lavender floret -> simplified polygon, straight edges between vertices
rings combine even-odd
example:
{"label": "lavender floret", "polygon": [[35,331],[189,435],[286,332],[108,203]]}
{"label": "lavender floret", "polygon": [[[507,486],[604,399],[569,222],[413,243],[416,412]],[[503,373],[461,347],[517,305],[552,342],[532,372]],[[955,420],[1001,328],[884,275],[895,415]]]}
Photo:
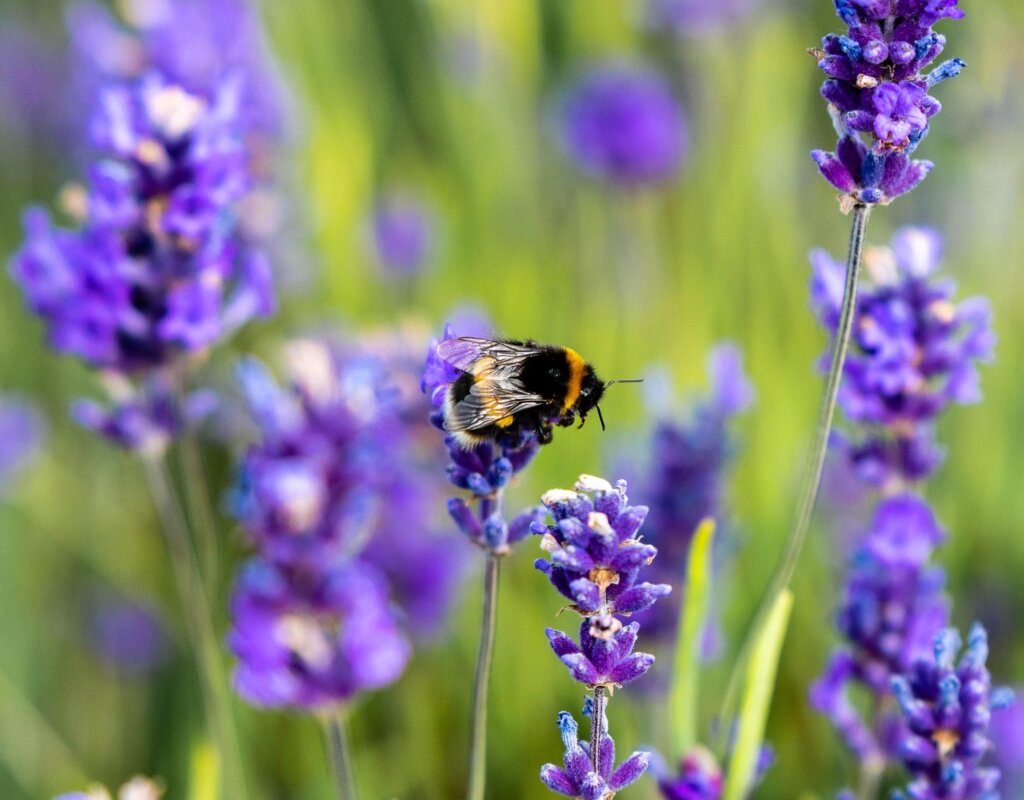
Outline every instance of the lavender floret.
{"label": "lavender floret", "polygon": [[998,798],[996,788],[1000,778],[999,769],[980,765],[991,745],[987,733],[991,715],[1013,703],[1013,693],[1007,689],[993,689],[986,665],[988,653],[987,636],[983,626],[975,624],[968,639],[968,646],[957,666],[954,662],[961,645],[960,637],[954,629],[943,630],[935,636],[933,658],[918,660],[907,673],[892,677],[892,687],[908,729],[900,744],[900,757],[913,779],[906,789],[906,796],[914,800],[968,800],[972,798]]}
{"label": "lavender floret", "polygon": [[953,0],[943,1],[941,10],[932,0],[902,0],[898,3],[835,0],[836,11],[848,28],[845,35],[830,34],[823,38],[822,48],[812,51],[826,77],[820,94],[826,99],[839,139],[835,152],[815,150],[811,154],[824,178],[843,193],[843,203],[887,204],[922,181],[933,166],[931,162],[910,160],[910,156],[928,133],[930,120],[942,107],[927,91],[933,86],[960,73],[966,63],[956,58],[927,73],[926,69],[943,50],[946,38],[930,29],[942,17],[958,19],[964,15]]}
{"label": "lavender floret", "polygon": [[[867,429],[865,433],[844,444],[847,454],[864,480],[875,485],[896,485],[923,479],[941,463],[942,453],[934,442],[933,423],[940,413],[952,404],[974,403],[981,399],[977,364],[991,361],[995,342],[989,306],[984,298],[971,298],[955,304],[955,283],[935,275],[943,254],[941,234],[930,228],[902,228],[894,236],[889,247],[869,250],[864,259],[871,282],[861,287],[856,306],[850,350],[837,400],[850,420]],[[819,319],[830,332],[836,328],[841,300],[844,265],[818,249],[810,255],[814,271],[811,288],[812,304]]]}

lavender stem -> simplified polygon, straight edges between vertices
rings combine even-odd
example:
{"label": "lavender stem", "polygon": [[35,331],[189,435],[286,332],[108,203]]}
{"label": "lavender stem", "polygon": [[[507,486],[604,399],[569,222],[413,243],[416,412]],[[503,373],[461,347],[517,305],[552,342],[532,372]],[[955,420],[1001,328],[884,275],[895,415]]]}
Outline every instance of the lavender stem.
{"label": "lavender stem", "polygon": [[590,753],[592,768],[595,773],[600,773],[599,765],[600,759],[600,741],[606,706],[605,686],[595,686],[593,700],[593,712],[591,722]]}
{"label": "lavender stem", "polygon": [[[831,432],[838,391],[840,385],[848,347],[856,305],[857,288],[863,253],[866,228],[871,208],[868,204],[858,203],[854,206],[846,267],[841,314],[833,345],[829,368],[820,404],[817,425],[808,460],[794,528],[774,569],[767,588],[756,611],[735,664],[722,706],[721,719],[727,721],[731,719],[752,645],[780,593],[786,589],[794,572],[807,535],[816,501]],[[724,723],[723,731],[730,727]]]}
{"label": "lavender stem", "polygon": [[217,531],[214,513],[207,486],[202,456],[195,433],[190,430],[182,436],[179,450],[180,456],[179,464],[182,481],[185,491],[185,499],[193,529],[198,534],[196,546],[201,555],[201,570],[206,579],[207,591],[215,595],[218,587],[218,554]]}
{"label": "lavender stem", "polygon": [[486,774],[487,701],[489,680],[493,658],[497,610],[497,602],[501,555],[489,550],[486,557],[484,584],[484,604],[474,686],[471,727],[471,746],[469,776],[467,796],[468,800],[483,800]]}
{"label": "lavender stem", "polygon": [[337,713],[331,714],[325,719],[325,735],[329,760],[335,787],[336,800],[355,800],[357,793],[355,787],[349,744],[347,717],[344,709],[339,709]]}
{"label": "lavender stem", "polygon": [[186,520],[163,456],[143,459],[151,493],[161,524],[185,617],[185,628],[190,641],[202,691],[206,716],[220,757],[225,795],[231,797],[248,797],[230,706],[230,702],[208,599],[202,576],[193,555]]}

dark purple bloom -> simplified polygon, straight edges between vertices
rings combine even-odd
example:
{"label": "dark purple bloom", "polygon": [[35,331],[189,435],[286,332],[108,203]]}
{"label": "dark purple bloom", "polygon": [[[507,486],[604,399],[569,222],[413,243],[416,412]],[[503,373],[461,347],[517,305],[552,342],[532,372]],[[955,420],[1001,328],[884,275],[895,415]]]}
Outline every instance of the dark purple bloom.
{"label": "dark purple bloom", "polygon": [[607,730],[606,719],[602,725],[599,746],[598,771],[594,771],[589,752],[589,742],[579,742],[577,724],[569,712],[563,711],[558,714],[558,724],[565,749],[564,768],[548,763],[541,768],[540,778],[549,789],[564,796],[586,800],[604,800],[634,782],[646,771],[650,758],[650,753],[636,751],[617,768],[614,767],[615,755],[615,745]]}
{"label": "dark purple bloom", "polygon": [[[955,284],[934,275],[941,259],[942,243],[938,232],[925,228],[903,228],[894,235],[890,248],[869,250],[865,260],[870,282],[863,284],[858,297],[850,351],[845,364],[838,401],[850,421],[866,428],[865,433],[845,446],[861,477],[879,486],[894,481],[916,481],[926,476],[941,462],[941,453],[933,442],[932,425],[936,417],[952,403],[976,403],[980,398],[977,363],[991,361],[994,343],[988,301],[976,297],[954,304]],[[812,304],[822,324],[832,332],[837,325],[845,266],[821,250],[813,252]]]}
{"label": "dark purple bloom", "polygon": [[929,72],[922,71],[944,50],[945,37],[930,28],[941,17],[960,18],[964,13],[956,8],[956,0],[901,0],[897,3],[851,0],[835,0],[836,11],[849,28],[845,35],[830,34],[823,38],[822,49],[815,51],[826,78],[820,94],[826,99],[839,139],[835,152],[811,151],[822,175],[844,195],[843,203],[886,203],[917,186],[933,165],[926,161],[912,161],[909,157],[928,133],[929,119],[941,109],[940,103],[926,92],[930,87],[959,74],[965,65],[961,59],[954,59]]}
{"label": "dark purple bloom", "polygon": [[374,210],[372,222],[373,243],[380,263],[387,273],[400,276],[409,276],[421,271],[431,256],[434,234],[434,221],[428,208],[421,202],[411,197],[393,196],[380,201]]}
{"label": "dark purple bloom", "polygon": [[546,634],[553,650],[569,670],[573,678],[589,688],[600,686],[613,688],[631,682],[645,673],[654,662],[654,657],[645,653],[632,653],[640,626],[635,622],[625,626],[616,618],[609,614],[585,619],[580,625],[580,645],[563,632],[548,628]]}
{"label": "dark purple bloom", "polygon": [[688,146],[688,136],[682,111],[669,86],[659,74],[643,69],[621,65],[605,65],[592,70],[570,88],[562,99],[558,114],[558,131],[563,148],[582,170],[593,177],[626,186],[645,185],[669,179],[677,173]]}
{"label": "dark purple bloom", "polygon": [[101,657],[115,669],[128,674],[142,674],[154,669],[166,659],[168,652],[168,640],[165,630],[154,612],[141,603],[136,602],[105,600],[99,604],[92,615],[91,624],[91,643]]}
{"label": "dark purple bloom", "polygon": [[0,396],[0,498],[10,488],[17,474],[29,465],[39,450],[44,436],[44,427],[42,419],[37,411],[25,401],[12,396]]}
{"label": "dark purple bloom", "polygon": [[264,706],[315,709],[346,702],[358,692],[380,688],[399,678],[411,653],[389,603],[386,581],[372,567],[358,561],[312,570],[278,567],[263,559],[253,559],[243,567],[232,601],[233,628],[228,639],[231,649],[239,659],[234,678],[237,691],[250,702]]}
{"label": "dark purple bloom", "polygon": [[992,689],[990,676],[986,666],[988,648],[986,632],[979,623],[971,631],[966,649],[958,665],[954,662],[961,645],[960,637],[954,629],[943,630],[935,636],[933,658],[918,660],[907,673],[892,677],[892,688],[908,729],[900,744],[900,757],[913,779],[906,789],[907,796],[913,800],[972,800],[976,798],[995,798],[1001,772],[993,767],[980,765],[991,746],[988,730],[992,712],[1001,710],[1013,702],[1013,693],[1007,689]]}
{"label": "dark purple bloom", "polygon": [[656,779],[661,797],[665,800],[720,800],[723,788],[723,774],[713,754],[705,748],[699,746],[694,748],[681,759],[678,770],[672,771],[656,756],[652,758],[651,769]]}
{"label": "dark purple bloom", "polygon": [[541,499],[553,519],[550,525],[535,521],[532,527],[534,533],[542,536],[541,547],[552,555],[550,559],[537,559],[535,567],[545,573],[554,587],[573,603],[576,610],[585,616],[622,613],[629,614],[644,610],[671,592],[671,586],[638,581],[641,570],[655,558],[658,549],[641,541],[638,532],[647,515],[647,507],[627,505],[625,481],[620,481],[615,488],[604,479],[583,475],[577,483],[574,491],[550,490]]}
{"label": "dark purple bloom", "polygon": [[32,309],[47,322],[53,348],[78,356],[95,368],[131,373],[165,367],[184,354],[202,351],[252,318],[270,313],[275,309],[269,267],[262,254],[246,246],[237,235],[237,203],[248,185],[247,154],[237,122],[240,99],[237,82],[226,82],[211,96],[194,95],[154,74],[136,84],[110,89],[103,94],[90,132],[101,156],[90,172],[90,189],[81,229],[72,232],[54,228],[44,212],[34,208],[25,217],[27,239],[10,266]]}

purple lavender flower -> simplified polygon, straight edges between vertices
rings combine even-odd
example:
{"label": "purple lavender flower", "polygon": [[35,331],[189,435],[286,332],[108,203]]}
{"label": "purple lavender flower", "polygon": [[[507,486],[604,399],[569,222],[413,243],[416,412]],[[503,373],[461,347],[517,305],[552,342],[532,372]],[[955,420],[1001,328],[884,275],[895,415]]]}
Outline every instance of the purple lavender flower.
{"label": "purple lavender flower", "polygon": [[387,273],[397,276],[411,276],[421,271],[431,256],[434,231],[434,221],[428,208],[421,202],[411,197],[391,196],[380,201],[374,209],[372,224],[373,242],[379,262]]}
{"label": "purple lavender flower", "polygon": [[237,83],[226,83],[211,97],[195,96],[153,74],[135,86],[107,90],[91,127],[94,144],[103,155],[90,171],[91,189],[82,229],[73,232],[55,229],[43,211],[34,208],[25,218],[27,238],[11,267],[33,310],[46,320],[54,349],[76,355],[93,367],[129,373],[163,367],[182,354],[200,352],[253,317],[272,313],[274,304],[268,264],[259,252],[247,250],[235,236],[235,204],[248,185],[247,156],[236,123],[239,99]]}
{"label": "purple lavender flower", "polygon": [[558,115],[558,132],[563,148],[581,170],[593,177],[628,187],[645,185],[668,180],[677,173],[688,146],[688,137],[683,113],[670,88],[661,76],[648,70],[617,64],[608,64],[591,70],[570,89],[562,100]]}
{"label": "purple lavender flower", "polygon": [[[917,186],[932,167],[931,161],[912,161],[909,157],[928,133],[929,119],[941,109],[940,103],[927,92],[930,87],[961,72],[965,63],[956,58],[927,73],[922,72],[944,49],[946,38],[930,29],[941,17],[960,19],[964,13],[956,8],[956,0],[902,0],[898,4],[868,0],[835,0],[836,11],[849,28],[846,35],[830,34],[823,39],[822,49],[814,52],[827,78],[821,90],[840,138],[835,152],[813,151],[812,155],[824,177],[847,197],[844,202],[885,203]],[[866,134],[871,146],[862,141],[859,134]]]}
{"label": "purple lavender flower", "polygon": [[573,608],[585,616],[635,613],[646,609],[671,592],[671,586],[638,581],[641,570],[653,561],[658,552],[655,547],[643,543],[637,535],[649,509],[643,506],[630,507],[627,502],[625,481],[619,481],[614,489],[606,480],[583,474],[576,485],[575,491],[551,490],[541,498],[552,518],[551,525],[538,521],[531,526],[532,532],[542,536],[541,546],[552,558],[535,560],[535,567],[546,574],[552,585],[574,604]]}
{"label": "purple lavender flower", "polygon": [[912,800],[965,800],[998,796],[995,790],[1000,778],[999,769],[980,765],[990,746],[988,729],[992,711],[998,711],[1014,702],[1010,689],[992,689],[990,676],[986,666],[988,648],[986,632],[980,624],[974,624],[968,640],[968,646],[957,666],[954,661],[961,646],[960,637],[954,629],[946,629],[935,635],[933,659],[918,660],[907,674],[892,677],[892,687],[909,730],[901,743],[900,754],[904,765],[914,778],[905,791]]}
{"label": "purple lavender flower", "polygon": [[[980,398],[977,364],[991,359],[994,343],[988,301],[975,297],[954,305],[955,284],[935,277],[943,246],[938,231],[926,228],[902,228],[894,236],[890,247],[867,252],[866,268],[873,282],[861,288],[855,313],[850,353],[846,361],[838,401],[851,421],[867,428],[867,432],[844,446],[863,479],[875,485],[919,480],[931,473],[943,457],[933,440],[932,422],[951,403],[976,403]],[[844,266],[820,250],[813,252],[812,305],[825,328],[833,332],[837,324],[841,300]]]}
{"label": "purple lavender flower", "polygon": [[142,603],[108,599],[99,604],[92,614],[91,625],[91,643],[106,663],[123,673],[134,675],[147,673],[157,667],[166,659],[168,652],[168,639],[160,622],[152,610]]}
{"label": "purple lavender flower", "polygon": [[372,567],[358,560],[314,570],[275,565],[263,559],[253,559],[243,567],[232,600],[233,627],[228,644],[239,660],[235,675],[235,687],[242,696],[256,705],[316,709],[344,702],[359,692],[379,688],[395,681],[403,671],[411,650],[401,632],[388,598],[386,581]]}
{"label": "purple lavender flower", "polygon": [[31,463],[40,448],[44,435],[44,425],[38,412],[26,402],[13,396],[0,396],[0,499],[4,496],[11,487],[17,475]]}
{"label": "purple lavender flower", "polygon": [[929,651],[934,635],[948,624],[948,604],[943,593],[945,576],[941,568],[929,565],[934,549],[946,538],[928,505],[915,495],[901,495],[881,501],[870,529],[852,558],[844,599],[837,621],[846,645],[834,654],[824,676],[811,688],[811,701],[817,710],[829,717],[854,753],[863,760],[883,760],[889,752],[899,721],[884,713],[871,722],[863,721],[846,694],[850,683],[863,685],[878,698],[889,697],[892,675],[904,672]]}
{"label": "purple lavender flower", "polygon": [[579,742],[577,724],[569,712],[563,711],[558,714],[558,724],[565,749],[564,768],[548,763],[541,768],[540,778],[549,789],[564,796],[586,800],[604,800],[639,779],[646,770],[650,759],[650,753],[636,751],[617,768],[614,768],[615,754],[614,742],[608,733],[606,719],[602,725],[599,746],[598,770],[594,770],[589,751],[589,742]]}
{"label": "purple lavender flower", "polygon": [[401,437],[382,365],[374,359],[351,357],[323,342],[306,338],[290,345],[291,386],[282,389],[263,366],[254,360],[243,361],[238,370],[250,407],[260,429],[261,439],[244,455],[234,497],[234,510],[254,542],[268,558],[278,563],[315,565],[338,563],[360,552],[375,532],[392,469],[389,451],[397,452]]}
{"label": "purple lavender flower", "polygon": [[640,626],[635,622],[625,626],[615,617],[608,614],[584,620],[581,624],[579,645],[566,634],[551,628],[545,630],[553,650],[567,668],[574,679],[590,688],[597,686],[612,687],[623,685],[643,675],[654,662],[654,657],[644,653],[632,653]]}
{"label": "purple lavender flower", "polygon": [[217,86],[230,74],[246,75],[246,82],[241,90],[240,117],[246,133],[265,138],[278,138],[285,132],[291,118],[288,94],[255,8],[246,0],[132,0],[119,4],[120,19],[114,17],[106,8],[92,0],[77,0],[68,11],[67,24],[75,56],[72,71],[80,92],[91,101],[95,88],[114,82],[133,82],[148,71],[158,71],[190,92],[201,95],[213,95]]}
{"label": "purple lavender flower", "polygon": [[[650,511],[644,523],[646,541],[658,547],[659,557],[652,565],[651,574],[667,582],[683,575],[692,537],[700,521],[708,516],[721,521],[724,472],[733,452],[728,429],[734,417],[748,408],[753,401],[753,389],[743,369],[741,352],[731,343],[722,343],[710,351],[706,362],[711,384],[708,394],[690,409],[684,422],[665,417],[656,424],[652,438],[650,465],[646,476],[644,496],[650,499]],[[670,635],[674,633],[678,610],[663,603],[637,617],[649,635]]]}
{"label": "purple lavender flower", "polygon": [[719,800],[723,790],[723,774],[713,754],[705,748],[699,746],[694,748],[682,758],[677,771],[670,772],[659,757],[652,758],[651,768],[657,781],[660,796],[666,800]]}

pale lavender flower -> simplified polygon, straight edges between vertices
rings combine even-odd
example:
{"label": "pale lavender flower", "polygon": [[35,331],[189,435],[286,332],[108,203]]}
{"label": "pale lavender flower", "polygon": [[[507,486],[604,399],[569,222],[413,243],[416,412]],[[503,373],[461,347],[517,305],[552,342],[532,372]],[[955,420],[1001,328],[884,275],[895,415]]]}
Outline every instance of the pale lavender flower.
{"label": "pale lavender flower", "polygon": [[144,674],[158,667],[168,656],[169,643],[166,632],[154,612],[143,603],[123,600],[104,599],[92,612],[90,623],[90,643],[106,663],[120,672],[131,675]]}
{"label": "pale lavender flower", "polygon": [[628,187],[647,185],[671,179],[678,171],[688,148],[688,135],[683,112],[667,82],[657,73],[642,68],[617,64],[607,64],[592,69],[566,92],[560,103],[557,122],[558,133],[563,149],[584,172],[593,177]]}
{"label": "pale lavender flower", "polygon": [[410,196],[393,195],[382,199],[375,206],[372,217],[372,235],[378,261],[386,273],[395,276],[410,276],[418,273],[427,266],[433,250],[435,222],[431,210],[422,202]]}
{"label": "pale lavender flower", "polygon": [[646,27],[656,30],[664,30],[683,36],[700,36],[727,28],[738,23],[753,13],[761,4],[760,0],[716,0],[712,3],[705,0],[647,0],[645,16]]}
{"label": "pale lavender flower", "polygon": [[320,709],[349,701],[355,694],[389,685],[400,676],[410,655],[410,646],[402,634],[388,596],[386,580],[369,565],[356,560],[336,566],[323,565],[319,570],[276,566],[263,559],[254,559],[243,566],[232,600],[232,627],[228,643],[238,659],[234,681],[237,691],[250,702],[263,706]]}

